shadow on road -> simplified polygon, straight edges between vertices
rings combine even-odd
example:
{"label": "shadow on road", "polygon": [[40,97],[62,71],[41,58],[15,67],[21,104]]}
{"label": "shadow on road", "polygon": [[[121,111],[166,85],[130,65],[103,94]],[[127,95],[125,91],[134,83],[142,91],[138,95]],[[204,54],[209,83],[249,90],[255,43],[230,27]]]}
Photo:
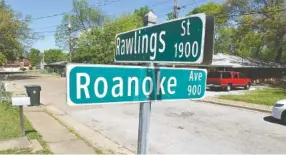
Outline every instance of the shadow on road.
{"label": "shadow on road", "polygon": [[36,75],[22,74],[16,74],[14,75],[10,75],[8,79],[9,80],[21,80],[32,79],[36,79],[40,77]]}
{"label": "shadow on road", "polygon": [[[222,89],[223,88],[211,89],[207,87],[206,89],[207,91],[218,92],[228,92]],[[234,89],[233,87],[231,91],[246,90],[242,87],[235,87]]]}
{"label": "shadow on road", "polygon": [[265,118],[264,116],[264,121],[266,121],[272,123],[281,125],[285,126],[286,124],[285,124],[280,120],[273,118],[275,117],[270,116],[266,116]]}

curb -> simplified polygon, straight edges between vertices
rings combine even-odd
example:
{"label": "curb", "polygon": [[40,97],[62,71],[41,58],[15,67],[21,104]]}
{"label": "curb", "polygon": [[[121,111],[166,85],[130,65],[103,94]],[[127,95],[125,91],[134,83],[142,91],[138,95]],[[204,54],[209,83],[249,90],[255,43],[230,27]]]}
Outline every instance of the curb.
{"label": "curb", "polygon": [[[240,104],[235,105],[233,104],[229,104],[217,101],[203,100],[200,101],[204,102],[214,104],[226,106],[240,108],[244,109],[257,111],[267,113],[271,113],[272,111],[273,110],[268,110],[259,108],[251,107],[248,107],[244,105],[238,105]],[[251,106],[252,103],[246,103],[244,104],[249,104],[249,106]],[[227,100],[226,101],[234,102],[236,101]]]}
{"label": "curb", "polygon": [[108,154],[134,154],[135,150],[131,150],[109,139],[103,135],[99,132],[94,130],[91,128],[80,122],[79,122],[73,118],[67,113],[63,111],[52,105],[44,105],[42,107],[46,113],[50,114],[51,115],[56,118],[59,122],[68,128],[72,129],[76,134],[86,141],[95,148],[103,152],[101,153]]}

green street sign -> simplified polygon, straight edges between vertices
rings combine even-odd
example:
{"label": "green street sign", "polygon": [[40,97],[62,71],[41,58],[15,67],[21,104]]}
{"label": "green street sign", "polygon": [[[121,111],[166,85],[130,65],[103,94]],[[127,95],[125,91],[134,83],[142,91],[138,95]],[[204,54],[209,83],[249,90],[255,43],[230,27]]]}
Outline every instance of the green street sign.
{"label": "green street sign", "polygon": [[160,24],[145,27],[127,32],[122,33],[117,35],[116,39],[115,62],[143,62],[166,63],[179,63],[202,64],[209,64],[212,62],[214,33],[214,16],[208,16],[202,13],[178,19],[173,20]]}
{"label": "green street sign", "polygon": [[70,105],[78,105],[116,103],[147,102],[146,101],[172,100],[193,99],[200,99],[204,97],[206,89],[206,78],[207,74],[205,69],[170,68],[163,67],[157,68],[149,67],[102,65],[72,64],[67,64],[67,103]]}

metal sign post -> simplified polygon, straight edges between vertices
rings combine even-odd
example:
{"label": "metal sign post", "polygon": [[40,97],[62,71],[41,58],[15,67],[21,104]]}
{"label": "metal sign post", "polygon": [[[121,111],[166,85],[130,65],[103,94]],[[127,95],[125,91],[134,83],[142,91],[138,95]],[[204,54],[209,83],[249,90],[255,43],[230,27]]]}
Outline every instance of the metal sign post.
{"label": "metal sign post", "polygon": [[[139,118],[138,137],[138,143],[137,150],[137,154],[147,154],[148,150],[148,146],[150,122],[151,110],[151,106],[152,102],[151,101],[149,102],[142,102],[140,103]],[[144,26],[147,26],[156,24],[157,20],[157,16],[155,15],[150,11],[149,13],[144,16]],[[154,63],[150,63],[149,67],[155,67],[155,65]],[[152,94],[155,92],[153,91],[151,94]],[[150,95],[149,98],[150,100]],[[155,71],[156,73],[156,70]],[[157,80],[157,77],[156,78]]]}
{"label": "metal sign post", "polygon": [[21,132],[21,136],[25,136],[24,120],[23,106],[22,104],[20,107],[19,105],[20,115],[20,124]]}

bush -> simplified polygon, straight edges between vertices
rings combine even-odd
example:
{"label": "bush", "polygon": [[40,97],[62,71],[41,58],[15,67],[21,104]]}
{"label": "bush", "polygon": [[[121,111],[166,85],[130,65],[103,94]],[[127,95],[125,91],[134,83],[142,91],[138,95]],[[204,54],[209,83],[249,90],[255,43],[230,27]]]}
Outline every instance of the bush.
{"label": "bush", "polygon": [[27,69],[25,68],[20,68],[20,70],[25,71]]}
{"label": "bush", "polygon": [[30,65],[29,70],[33,70],[33,67],[31,66]]}

